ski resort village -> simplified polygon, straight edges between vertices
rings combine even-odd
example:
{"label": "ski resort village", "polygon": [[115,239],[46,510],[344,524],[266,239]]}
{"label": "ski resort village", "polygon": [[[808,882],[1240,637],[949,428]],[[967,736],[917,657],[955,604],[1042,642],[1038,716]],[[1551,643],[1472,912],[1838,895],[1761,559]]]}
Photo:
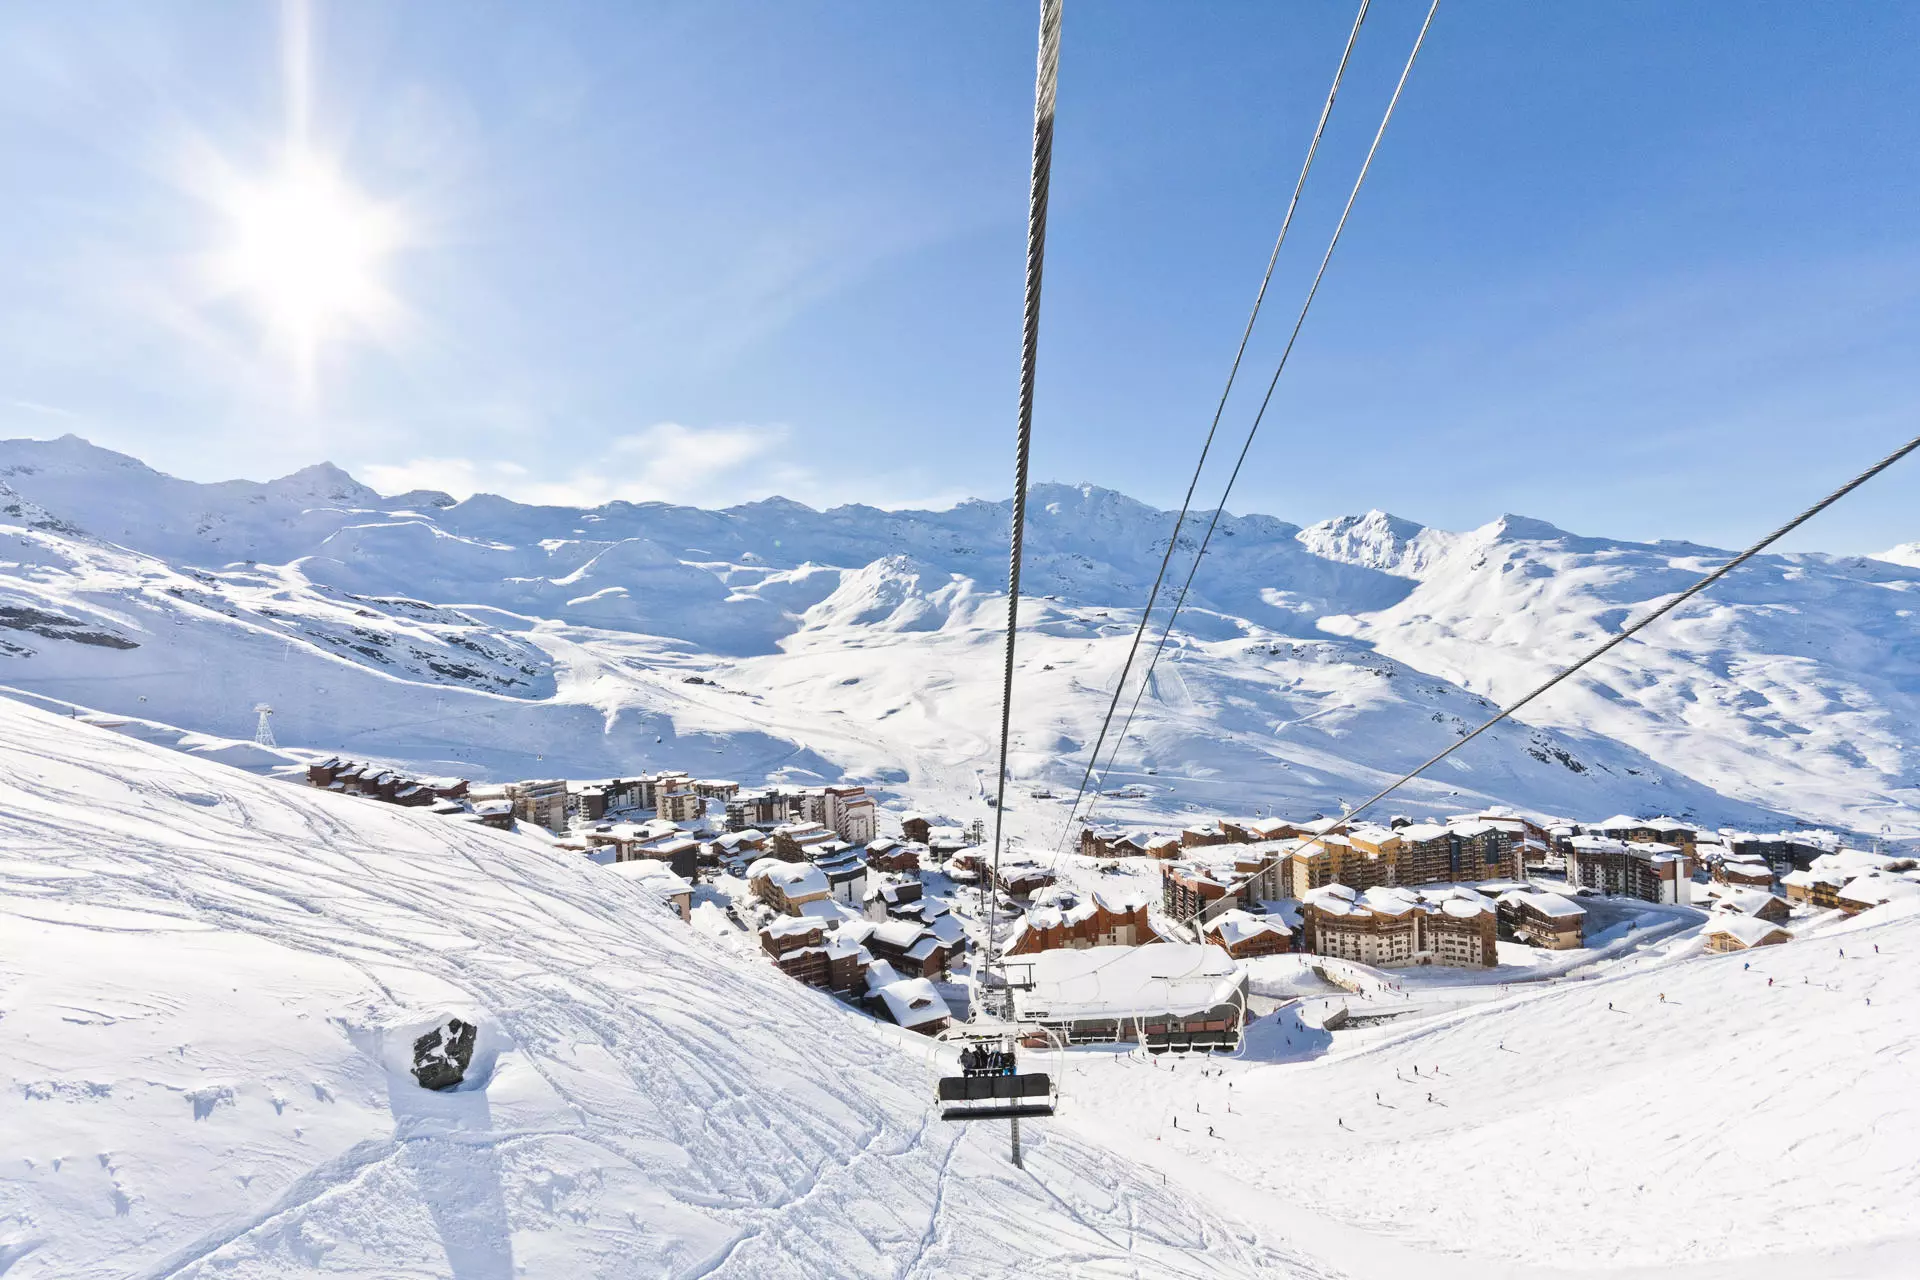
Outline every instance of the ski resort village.
{"label": "ski resort village", "polygon": [[[1509,809],[1351,825],[1323,817],[1214,818],[1175,829],[1085,824],[1065,853],[1023,850],[995,865],[984,843],[984,821],[964,826],[920,813],[880,811],[863,786],[778,784],[748,788],[678,772],[576,782],[559,779],[477,785],[461,779],[421,779],[337,756],[305,766],[308,785],[518,833],[637,882],[690,925],[739,949],[756,946],[779,971],[930,1037],[989,1003],[972,988],[983,980],[971,958],[988,948],[1011,958],[1007,985],[1035,1048],[1104,1042],[1148,1051],[1237,1051],[1249,1024],[1279,1007],[1284,997],[1324,992],[1320,1024],[1341,1029],[1356,1014],[1355,999],[1442,986],[1456,996],[1465,986],[1591,977],[1682,939],[1712,955],[1790,942],[1800,930],[1817,936],[1838,921],[1920,893],[1920,863],[1913,856],[1851,846],[1837,832],[1705,830],[1675,819],[1618,815],[1598,822],[1523,816]],[[1363,1025],[1406,1017],[1398,1007],[1359,1005]],[[1094,993],[1083,976],[1095,967],[1106,973]]]}
{"label": "ski resort village", "polygon": [[1223,4],[394,3],[13,0],[0,13],[0,1067],[0,1280],[1920,1280],[1920,267],[1918,5]]}

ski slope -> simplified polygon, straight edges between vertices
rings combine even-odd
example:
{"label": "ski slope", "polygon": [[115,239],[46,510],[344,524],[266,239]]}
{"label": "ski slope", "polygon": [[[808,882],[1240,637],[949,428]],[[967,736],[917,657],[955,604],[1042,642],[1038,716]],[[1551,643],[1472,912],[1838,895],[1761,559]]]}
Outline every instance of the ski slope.
{"label": "ski slope", "polygon": [[[12,1280],[130,1277],[497,1277],[1314,1276],[1334,1274],[1271,1243],[1203,1201],[1067,1132],[1033,1132],[1025,1174],[1006,1163],[1002,1130],[968,1132],[931,1118],[929,1042],[881,1026],[686,927],[634,881],[515,837],[266,779],[7,701],[0,704],[0,1085],[0,1272]],[[445,1095],[420,1090],[406,1073],[413,1036],[454,1013],[481,1026],[474,1079]]]}
{"label": "ski slope", "polygon": [[[1920,1100],[1912,1086],[1920,1060],[1920,912],[1886,906],[1789,944],[1722,956],[1693,954],[1591,981],[1528,988],[1437,1020],[1329,1035],[1317,1027],[1318,998],[1288,1006],[1256,1026],[1243,1060],[1172,1066],[1088,1058],[1068,1079],[1071,1126],[1206,1192],[1225,1209],[1269,1205],[1274,1229],[1360,1274],[1531,1280],[1577,1276],[1901,1278],[1913,1275],[1920,1252]],[[1393,992],[1349,1001],[1356,1014],[1378,1014],[1395,1006]]]}

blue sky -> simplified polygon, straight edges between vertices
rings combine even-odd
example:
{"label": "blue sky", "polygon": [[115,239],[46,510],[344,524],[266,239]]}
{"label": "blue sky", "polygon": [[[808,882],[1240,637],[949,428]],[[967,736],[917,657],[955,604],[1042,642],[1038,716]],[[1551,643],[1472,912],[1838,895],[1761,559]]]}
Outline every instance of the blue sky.
{"label": "blue sky", "polygon": [[[390,490],[416,484],[540,499],[670,498],[717,504],[766,495],[899,505],[1006,494],[1010,473],[1034,21],[1031,5],[314,3],[304,60],[286,57],[291,12],[260,3],[16,4],[0,19],[0,433],[43,436],[72,431],[193,478],[263,477],[327,458]],[[1920,94],[1910,70],[1920,19],[1916,6],[1533,4],[1447,0],[1231,506],[1306,521],[1371,507],[1458,529],[1516,510],[1589,533],[1740,542],[1912,433],[1920,412]],[[1344,3],[1178,5],[1069,0],[1037,411],[1035,477],[1107,485],[1163,505],[1177,504],[1353,10]],[[304,375],[248,297],[210,286],[208,270],[237,234],[219,188],[274,173],[289,139],[289,65],[307,66],[310,147],[394,229],[376,264],[381,305],[330,332]],[[1237,442],[1425,7],[1377,0],[1225,431]],[[1920,537],[1920,471],[1895,472],[1809,530],[1800,545],[1861,552]]]}

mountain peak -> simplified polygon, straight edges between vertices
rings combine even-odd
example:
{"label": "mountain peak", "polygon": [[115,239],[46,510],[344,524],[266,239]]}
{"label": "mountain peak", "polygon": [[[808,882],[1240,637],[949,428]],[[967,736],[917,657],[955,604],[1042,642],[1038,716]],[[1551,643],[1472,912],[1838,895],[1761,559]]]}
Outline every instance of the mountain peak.
{"label": "mountain peak", "polygon": [[1571,537],[1568,532],[1546,521],[1507,512],[1489,526],[1496,538],[1532,541],[1549,541]]}
{"label": "mountain peak", "polygon": [[1324,520],[1298,532],[1294,537],[1306,548],[1321,557],[1389,572],[1408,572],[1411,567],[1410,559],[1416,540],[1428,532],[1425,526],[1374,508],[1361,515],[1347,515]]}

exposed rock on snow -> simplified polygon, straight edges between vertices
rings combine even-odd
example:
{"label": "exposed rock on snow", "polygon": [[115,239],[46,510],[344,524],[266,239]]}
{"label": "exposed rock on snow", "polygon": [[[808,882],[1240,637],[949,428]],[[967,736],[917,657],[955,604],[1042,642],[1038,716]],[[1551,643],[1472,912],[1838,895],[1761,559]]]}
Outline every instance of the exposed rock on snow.
{"label": "exposed rock on snow", "polygon": [[462,1083],[472,1059],[477,1028],[472,1024],[452,1017],[443,1027],[436,1027],[414,1040],[411,1072],[421,1087],[437,1091],[452,1088]]}

